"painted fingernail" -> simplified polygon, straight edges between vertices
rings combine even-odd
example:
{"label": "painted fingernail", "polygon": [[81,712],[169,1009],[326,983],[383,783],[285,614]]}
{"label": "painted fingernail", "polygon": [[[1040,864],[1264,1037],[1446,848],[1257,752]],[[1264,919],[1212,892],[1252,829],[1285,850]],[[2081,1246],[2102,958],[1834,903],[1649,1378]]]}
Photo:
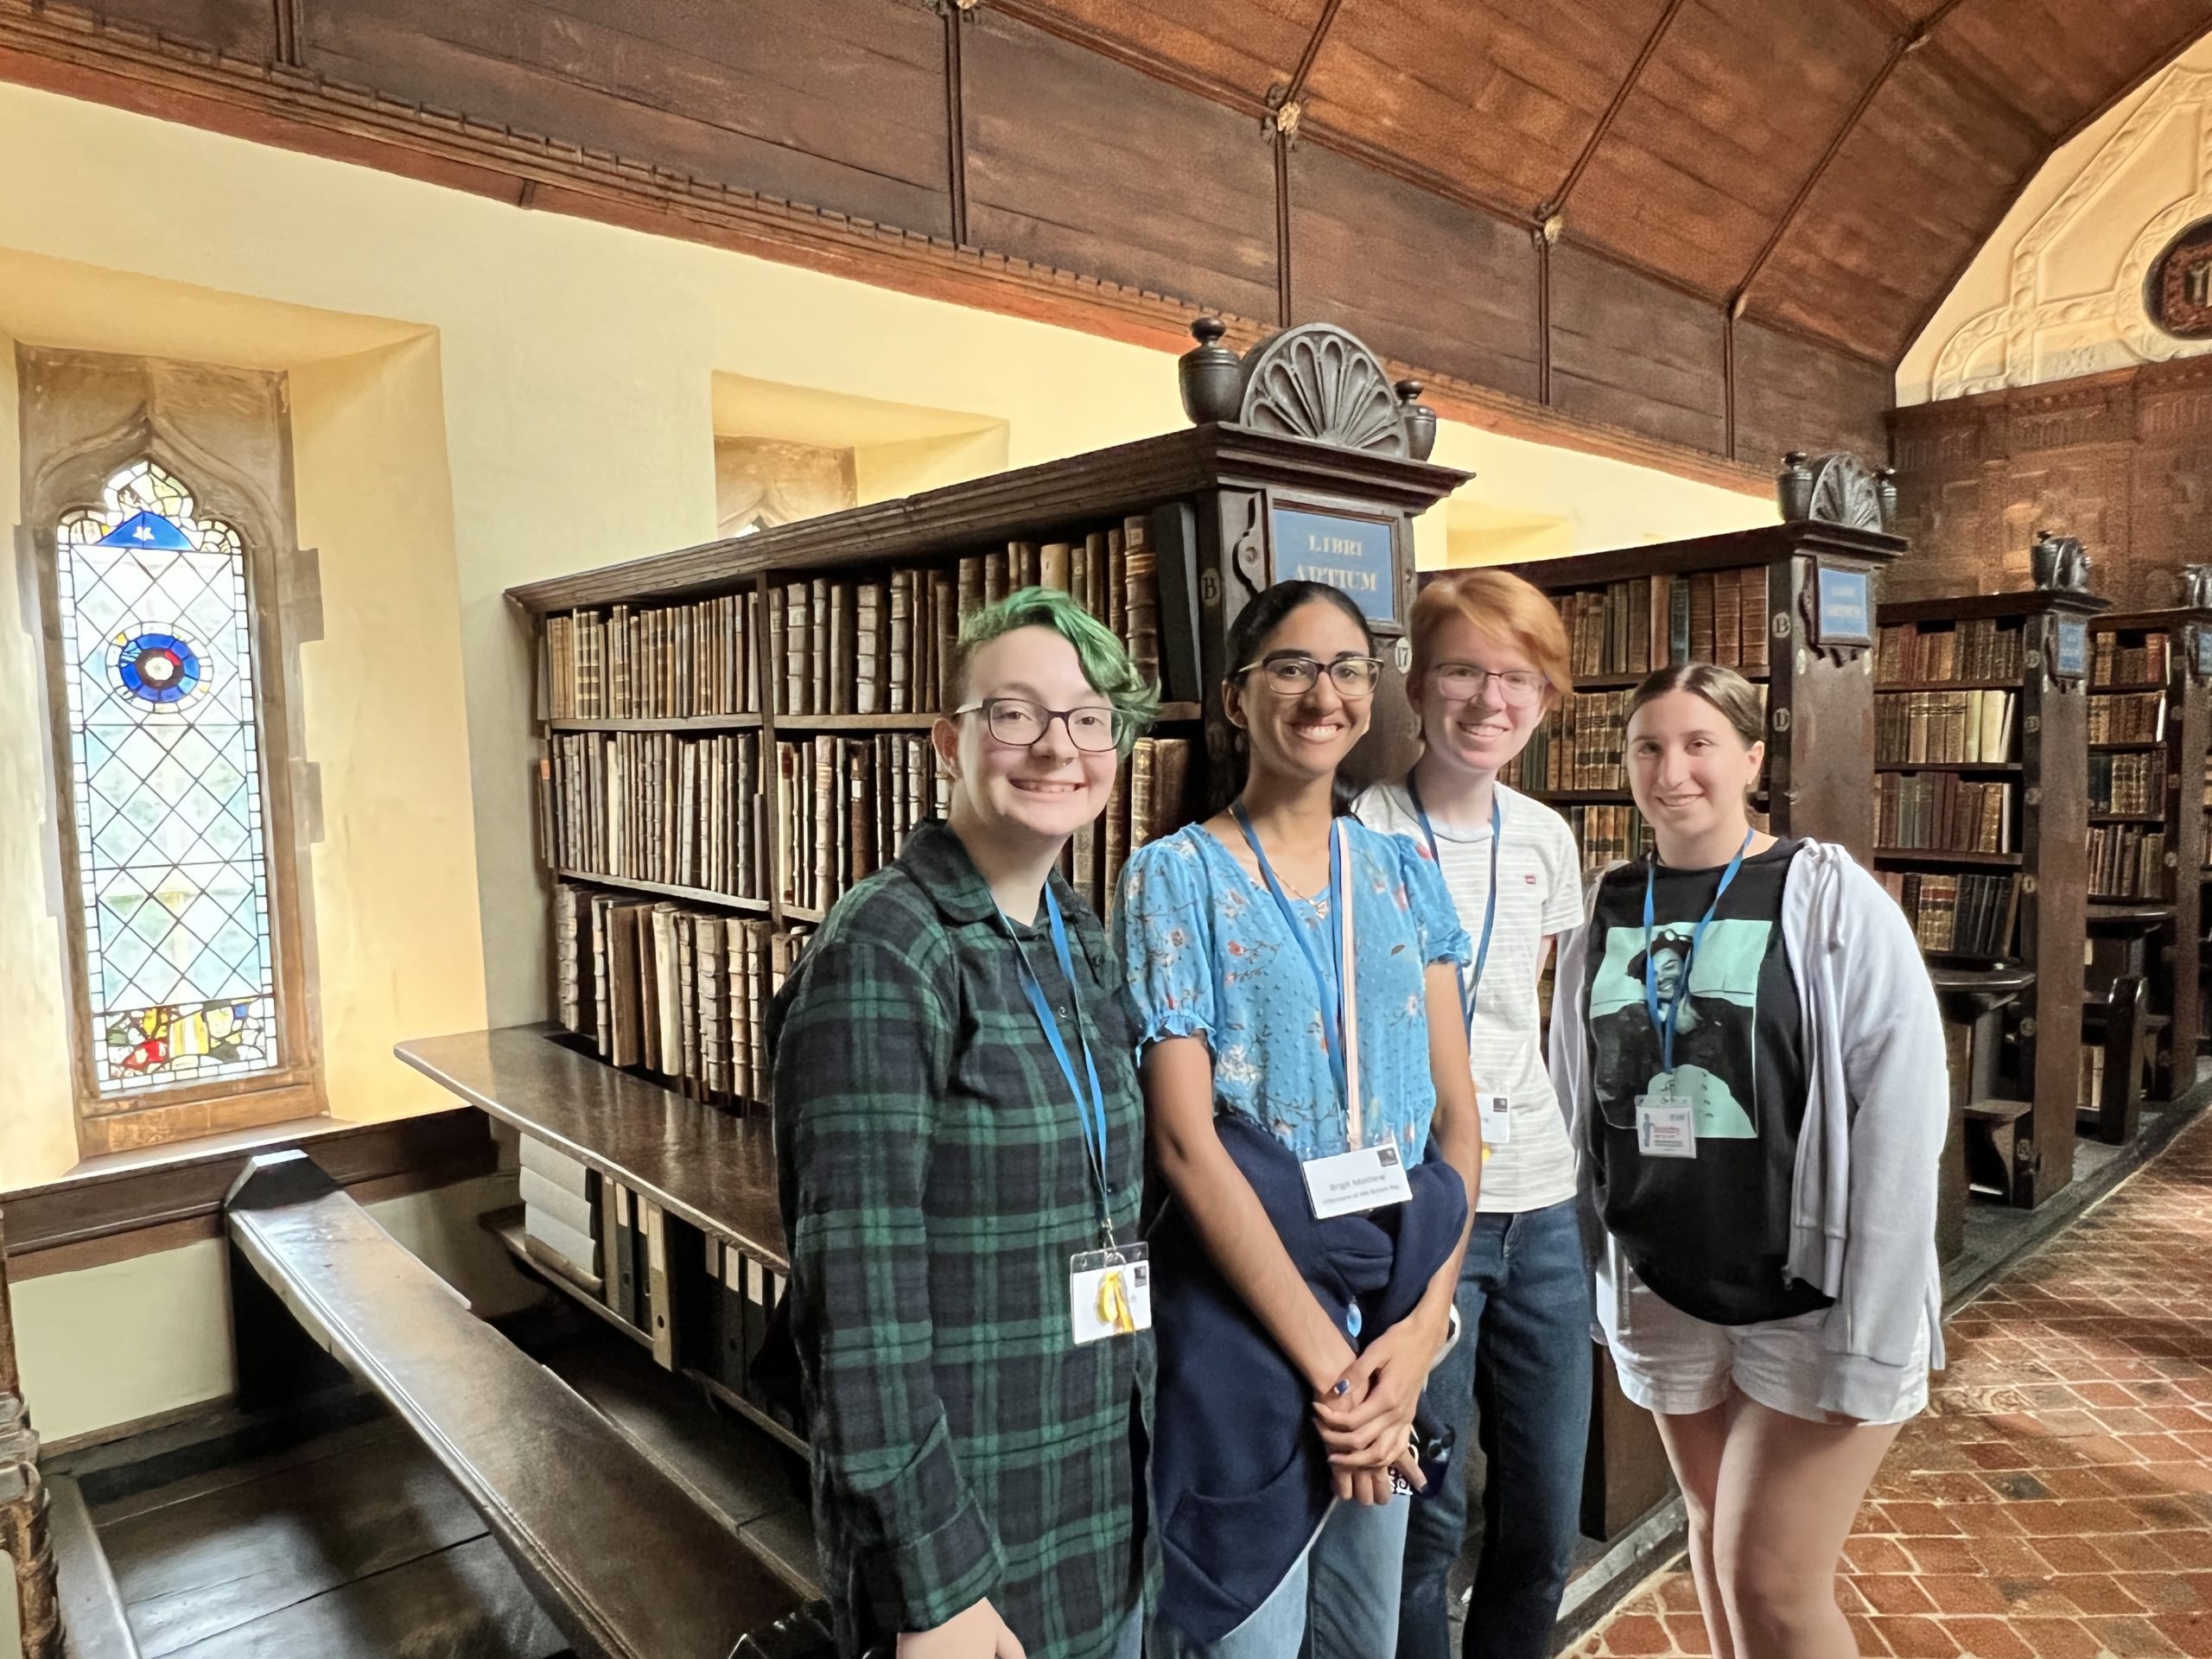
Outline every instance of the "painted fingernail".
{"label": "painted fingernail", "polygon": [[1348,1379],[1340,1378],[1332,1385],[1332,1392],[1338,1396],[1348,1393],[1350,1386]]}

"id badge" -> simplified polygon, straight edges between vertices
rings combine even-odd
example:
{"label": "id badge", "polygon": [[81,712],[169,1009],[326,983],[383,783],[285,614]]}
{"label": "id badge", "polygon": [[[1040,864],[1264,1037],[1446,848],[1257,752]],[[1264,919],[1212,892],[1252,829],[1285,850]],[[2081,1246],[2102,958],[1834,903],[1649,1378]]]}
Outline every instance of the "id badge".
{"label": "id badge", "polygon": [[1510,1143],[1511,1128],[1509,1097],[1503,1094],[1478,1094],[1482,1141],[1487,1147],[1502,1147]]}
{"label": "id badge", "polygon": [[1648,1157],[1695,1159],[1696,1147],[1693,1106],[1689,1102],[1676,1102],[1664,1086],[1636,1098],[1637,1145],[1640,1154]]}
{"label": "id badge", "polygon": [[1147,1249],[1142,1243],[1076,1254],[1071,1260],[1070,1288],[1072,1331],[1077,1345],[1151,1329],[1152,1317]]}
{"label": "id badge", "polygon": [[1386,1142],[1340,1154],[1302,1161],[1301,1167],[1315,1217],[1325,1220],[1409,1201],[1411,1195],[1408,1179],[1395,1144]]}

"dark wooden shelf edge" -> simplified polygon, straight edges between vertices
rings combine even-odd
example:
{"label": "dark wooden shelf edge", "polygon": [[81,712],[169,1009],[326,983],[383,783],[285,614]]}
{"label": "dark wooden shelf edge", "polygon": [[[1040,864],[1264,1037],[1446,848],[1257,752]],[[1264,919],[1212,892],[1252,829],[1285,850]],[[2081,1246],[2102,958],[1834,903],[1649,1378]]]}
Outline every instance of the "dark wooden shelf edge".
{"label": "dark wooden shelf edge", "polygon": [[1950,771],[1963,772],[2020,772],[2024,764],[2016,760],[2002,761],[1877,761],[1874,769],[1878,772],[1908,772]]}
{"label": "dark wooden shelf edge", "polygon": [[717,908],[735,910],[764,916],[771,913],[771,906],[766,901],[738,897],[709,890],[557,867],[551,873],[560,880],[682,899]]}
{"label": "dark wooden shelf edge", "polygon": [[681,1374],[699,1386],[714,1399],[733,1409],[802,1457],[810,1453],[809,1445],[768,1414],[718,1379],[692,1367],[683,1367]]}
{"label": "dark wooden shelf edge", "polygon": [[763,716],[757,713],[673,717],[607,718],[604,719],[559,718],[543,722],[555,733],[622,732],[709,732],[760,729]]}
{"label": "dark wooden shelf edge", "polygon": [[1955,863],[2017,868],[2022,866],[2023,855],[2017,853],[1980,853],[1947,850],[1881,847],[1876,849],[1873,855],[1878,862],[1885,859],[1904,861]]}
{"label": "dark wooden shelf edge", "polygon": [[2020,677],[1941,681],[1877,681],[1875,688],[1877,694],[1903,694],[1936,691],[1994,690],[2018,690],[2024,683]]}

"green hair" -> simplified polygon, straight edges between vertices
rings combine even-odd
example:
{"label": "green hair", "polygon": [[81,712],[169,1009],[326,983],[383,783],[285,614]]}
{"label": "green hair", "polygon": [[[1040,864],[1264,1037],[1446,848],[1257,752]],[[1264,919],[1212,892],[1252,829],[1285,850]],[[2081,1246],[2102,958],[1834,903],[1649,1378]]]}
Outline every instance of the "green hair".
{"label": "green hair", "polygon": [[985,645],[1011,632],[1027,626],[1043,626],[1062,636],[1074,650],[1085,678],[1092,689],[1106,697],[1115,712],[1118,751],[1125,757],[1155,718],[1160,698],[1157,688],[1146,683],[1121,641],[1069,593],[1033,585],[969,615],[961,625],[953,660],[953,682],[964,697],[968,671],[976,654]]}

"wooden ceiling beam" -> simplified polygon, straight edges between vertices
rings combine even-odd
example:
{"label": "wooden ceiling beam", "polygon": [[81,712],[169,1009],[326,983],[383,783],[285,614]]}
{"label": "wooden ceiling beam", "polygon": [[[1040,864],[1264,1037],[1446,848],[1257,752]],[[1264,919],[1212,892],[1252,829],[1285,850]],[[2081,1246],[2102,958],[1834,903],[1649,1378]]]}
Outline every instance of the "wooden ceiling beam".
{"label": "wooden ceiling beam", "polygon": [[1612,97],[1567,175],[1548,201],[1535,206],[1534,216],[1541,225],[1564,212],[1574,187],[1604,142],[1620,111],[1637,86],[1680,10],[1683,0],[1669,0],[1649,33],[1637,56]]}
{"label": "wooden ceiling beam", "polygon": [[[1265,122],[1271,119],[1274,108],[1266,96],[1195,72],[1174,60],[1142,51],[1116,38],[1069,18],[1055,9],[1027,0],[978,0],[978,3],[1027,25],[1182,90]],[[1339,0],[1332,0],[1328,10],[1332,16]]]}
{"label": "wooden ceiling beam", "polygon": [[1302,97],[1305,86],[1341,8],[1342,0],[1325,0],[1313,32],[1288,83],[1278,98],[1271,95],[1269,101],[1278,109],[1296,105]]}
{"label": "wooden ceiling beam", "polygon": [[1942,3],[1916,27],[1896,37],[1885,60],[1847,116],[1753,257],[1726,302],[1732,315],[1741,315],[1746,305],[1750,290],[1878,95],[1903,61],[1961,1],[1942,0]]}

